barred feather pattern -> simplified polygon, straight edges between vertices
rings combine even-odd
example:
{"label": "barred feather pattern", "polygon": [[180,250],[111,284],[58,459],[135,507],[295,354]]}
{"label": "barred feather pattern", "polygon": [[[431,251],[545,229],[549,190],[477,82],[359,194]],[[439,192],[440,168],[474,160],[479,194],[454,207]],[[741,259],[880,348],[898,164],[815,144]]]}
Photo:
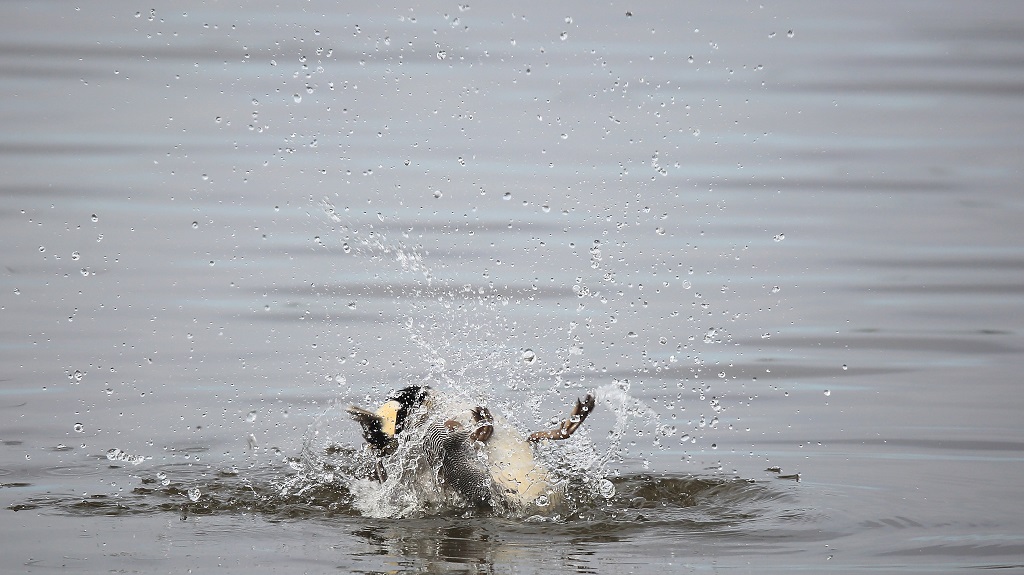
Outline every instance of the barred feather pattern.
{"label": "barred feather pattern", "polygon": [[428,424],[423,441],[424,452],[432,468],[436,471],[440,484],[456,491],[471,503],[482,505],[492,505],[492,480],[484,463],[479,460],[476,449],[469,438],[470,432],[461,426],[451,429],[443,421],[433,421]]}

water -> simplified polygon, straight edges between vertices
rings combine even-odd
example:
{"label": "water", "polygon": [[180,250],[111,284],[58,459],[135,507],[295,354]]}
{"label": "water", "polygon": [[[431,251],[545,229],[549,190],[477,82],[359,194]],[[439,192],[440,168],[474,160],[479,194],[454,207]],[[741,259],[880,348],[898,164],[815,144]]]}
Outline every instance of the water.
{"label": "water", "polygon": [[[1020,244],[1024,12],[1013,2],[840,5],[797,2],[727,6],[546,5],[349,8],[330,3],[238,5],[14,2],[2,7],[0,170],[3,269],[0,273],[0,479],[4,572],[210,571],[491,572],[895,572],[1024,571],[1024,508],[1017,493],[1024,460],[1019,385],[1024,295]],[[504,517],[445,508],[397,519],[360,513],[348,468],[317,468],[328,442],[356,450],[359,430],[339,411],[351,403],[374,406],[389,390],[421,381],[486,404],[521,430],[543,429],[587,390],[604,390],[578,437],[551,453],[602,455],[581,476],[615,488],[581,501],[568,516]]]}

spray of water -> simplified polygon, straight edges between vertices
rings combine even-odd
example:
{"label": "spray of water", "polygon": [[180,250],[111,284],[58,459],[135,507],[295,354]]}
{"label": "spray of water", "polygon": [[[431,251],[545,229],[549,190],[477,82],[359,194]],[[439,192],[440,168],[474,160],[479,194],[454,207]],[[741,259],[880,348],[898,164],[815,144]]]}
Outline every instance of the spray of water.
{"label": "spray of water", "polygon": [[[294,462],[295,474],[279,483],[282,494],[295,494],[322,484],[340,485],[351,497],[351,504],[366,516],[393,517],[484,512],[516,517],[562,518],[572,516],[575,510],[595,505],[613,496],[616,489],[608,479],[620,457],[621,443],[633,423],[660,425],[658,413],[629,394],[629,382],[617,382],[595,390],[600,417],[614,417],[614,427],[607,440],[598,445],[584,425],[570,440],[531,447],[522,442],[534,422],[521,421],[523,414],[561,411],[562,405],[545,401],[561,389],[578,386],[561,378],[578,356],[573,345],[558,349],[560,368],[539,370],[533,346],[513,347],[507,343],[513,330],[502,311],[515,301],[514,295],[500,293],[491,286],[444,286],[427,264],[422,250],[373,229],[363,230],[345,224],[329,200],[321,203],[328,218],[342,227],[344,251],[365,257],[373,265],[397,266],[398,273],[415,277],[416,293],[397,299],[404,307],[404,321],[394,328],[403,331],[418,351],[422,375],[407,385],[427,385],[443,394],[442,417],[467,410],[467,406],[487,405],[495,417],[494,447],[479,452],[482,464],[494,468],[507,463],[499,460],[520,447],[500,442],[521,442],[542,472],[546,488],[531,493],[527,502],[497,498],[484,510],[444,485],[443,477],[424,455],[423,440],[425,425],[405,431],[396,452],[380,460],[360,443],[358,425],[344,412],[348,404],[342,397],[317,418],[306,433],[301,457]],[[385,473],[374,473],[378,465]]]}

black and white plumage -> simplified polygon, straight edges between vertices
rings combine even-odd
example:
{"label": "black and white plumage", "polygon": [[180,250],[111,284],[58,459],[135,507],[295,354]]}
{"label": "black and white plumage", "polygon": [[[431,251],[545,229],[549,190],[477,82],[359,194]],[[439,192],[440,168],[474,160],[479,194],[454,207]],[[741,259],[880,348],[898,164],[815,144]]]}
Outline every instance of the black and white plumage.
{"label": "black and white plumage", "polygon": [[461,404],[426,387],[413,386],[397,391],[374,412],[353,405],[347,411],[360,423],[368,448],[377,458],[377,480],[387,481],[384,463],[387,458],[402,457],[410,461],[399,461],[400,469],[417,468],[420,458],[427,464],[438,491],[457,494],[459,498],[473,505],[504,510],[523,510],[557,501],[561,494],[549,472],[534,456],[534,445],[540,441],[568,439],[594,409],[594,397],[590,394],[575,403],[568,418],[557,427],[522,437],[511,425],[494,417],[486,407]]}

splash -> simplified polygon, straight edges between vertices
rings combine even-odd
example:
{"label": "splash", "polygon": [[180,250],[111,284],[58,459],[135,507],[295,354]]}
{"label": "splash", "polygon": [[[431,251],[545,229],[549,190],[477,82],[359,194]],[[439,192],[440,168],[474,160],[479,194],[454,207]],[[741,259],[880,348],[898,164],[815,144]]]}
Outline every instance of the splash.
{"label": "splash", "polygon": [[[395,517],[492,514],[507,517],[565,519],[614,497],[614,466],[621,461],[621,442],[631,429],[651,425],[664,430],[657,412],[629,394],[629,381],[619,381],[595,390],[600,417],[614,418],[614,429],[601,447],[592,439],[586,425],[568,441],[530,446],[523,440],[538,421],[523,421],[525,414],[560,413],[563,407],[562,390],[575,388],[582,396],[581,384],[565,379],[580,359],[580,346],[571,340],[575,322],[569,323],[570,345],[560,346],[550,362],[537,361],[544,347],[510,345],[511,334],[523,332],[505,317],[504,309],[529,296],[487,285],[448,285],[427,264],[423,248],[394,239],[370,226],[363,230],[346,224],[331,202],[325,199],[321,205],[329,220],[342,225],[344,253],[361,255],[375,265],[391,265],[402,275],[413,275],[417,280],[406,294],[389,288],[404,311],[404,320],[395,327],[402,330],[418,351],[423,376],[404,385],[428,385],[448,398],[436,416],[446,418],[476,405],[486,405],[495,416],[495,437],[477,454],[495,477],[512,456],[536,467],[538,488],[523,488],[528,495],[516,500],[495,496],[485,509],[444,484],[438,469],[430,465],[423,446],[424,425],[404,432],[396,452],[379,460],[362,445],[358,426],[345,412],[348,402],[336,401],[312,423],[306,433],[301,457],[290,462],[296,474],[280,483],[281,495],[298,495],[321,486],[334,486],[350,494],[352,506],[367,517]],[[578,297],[598,297],[576,284],[571,292]],[[379,396],[358,399],[377,402],[372,407],[384,401],[386,392],[375,388]],[[600,263],[600,247],[596,243],[592,255]]]}

